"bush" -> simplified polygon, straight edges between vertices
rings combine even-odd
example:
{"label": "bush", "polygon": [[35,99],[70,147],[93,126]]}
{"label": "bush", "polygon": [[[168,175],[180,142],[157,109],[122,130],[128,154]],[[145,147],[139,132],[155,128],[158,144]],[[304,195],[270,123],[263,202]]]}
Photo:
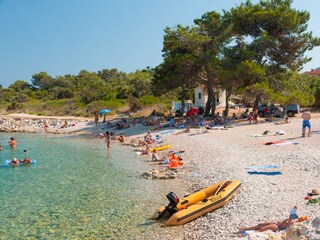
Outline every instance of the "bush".
{"label": "bush", "polygon": [[16,110],[20,110],[24,108],[24,105],[19,103],[14,102],[8,106],[7,109],[9,111]]}
{"label": "bush", "polygon": [[93,112],[98,112],[99,110],[106,109],[115,110],[113,109],[119,108],[124,106],[126,101],[121,99],[110,99],[112,100],[102,101],[103,100],[93,102],[87,105],[86,109],[86,113],[91,115],[95,113]]}
{"label": "bush", "polygon": [[141,110],[143,105],[142,104],[137,98],[131,96],[128,98],[128,102],[130,107],[130,111],[133,112],[140,110]]}
{"label": "bush", "polygon": [[140,98],[140,102],[144,105],[152,105],[156,104],[160,102],[160,99],[157,97],[149,95],[145,95],[147,96],[144,96]]}

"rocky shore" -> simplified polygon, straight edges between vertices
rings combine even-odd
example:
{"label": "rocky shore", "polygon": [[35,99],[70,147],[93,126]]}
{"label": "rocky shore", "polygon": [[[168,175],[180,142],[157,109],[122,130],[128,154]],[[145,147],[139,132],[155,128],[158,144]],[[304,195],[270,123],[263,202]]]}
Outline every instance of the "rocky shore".
{"label": "rocky shore", "polygon": [[[91,122],[88,120],[63,119],[41,118],[34,118],[12,117],[0,117],[0,132],[18,132],[33,133],[46,132],[44,127],[46,122],[48,124],[47,133],[55,133],[57,134],[62,133],[69,133],[74,132],[82,128]],[[64,127],[65,121],[68,123],[68,127]]]}

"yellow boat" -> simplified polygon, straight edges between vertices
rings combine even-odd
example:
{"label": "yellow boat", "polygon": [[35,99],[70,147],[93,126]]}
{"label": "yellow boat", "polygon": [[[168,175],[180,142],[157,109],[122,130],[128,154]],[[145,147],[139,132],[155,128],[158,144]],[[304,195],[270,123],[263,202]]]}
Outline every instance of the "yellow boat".
{"label": "yellow boat", "polygon": [[154,149],[158,151],[160,151],[165,150],[170,148],[172,146],[170,144],[160,147],[154,148],[150,148],[150,150],[152,153]]}
{"label": "yellow boat", "polygon": [[163,217],[168,218],[165,224],[169,226],[177,225],[181,225],[201,216],[206,213],[210,212],[225,205],[234,195],[239,189],[242,183],[238,180],[228,180],[226,181],[222,181],[197,192],[194,193],[179,200],[174,193],[170,192],[167,196],[170,202],[168,206],[163,206],[159,208],[156,212],[151,218],[155,220],[159,220]]}

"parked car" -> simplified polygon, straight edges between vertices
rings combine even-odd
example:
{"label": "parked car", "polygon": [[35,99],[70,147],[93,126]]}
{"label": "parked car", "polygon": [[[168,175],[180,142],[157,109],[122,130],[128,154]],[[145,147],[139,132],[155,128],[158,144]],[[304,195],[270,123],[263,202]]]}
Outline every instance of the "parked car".
{"label": "parked car", "polygon": [[296,115],[294,114],[298,114],[300,112],[300,108],[298,104],[290,104],[284,107],[284,113],[287,114],[288,117],[292,117]]}
{"label": "parked car", "polygon": [[285,115],[289,116],[287,117],[292,117],[299,113],[300,112],[300,108],[298,104],[288,104],[288,105],[283,108],[283,109],[274,105],[267,106],[265,105],[261,105],[258,110],[258,113],[260,117],[264,117],[269,116],[272,114],[276,117],[282,117]]}
{"label": "parked car", "polygon": [[265,117],[270,115],[274,113],[275,108],[274,105],[269,106],[265,105],[261,105],[260,107],[259,105],[258,113],[259,117]]}

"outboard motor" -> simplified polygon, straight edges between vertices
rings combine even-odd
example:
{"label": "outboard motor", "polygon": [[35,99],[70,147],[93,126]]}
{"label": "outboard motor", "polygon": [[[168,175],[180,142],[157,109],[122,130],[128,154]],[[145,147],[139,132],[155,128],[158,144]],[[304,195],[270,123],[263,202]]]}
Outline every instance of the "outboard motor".
{"label": "outboard motor", "polygon": [[169,203],[161,213],[159,213],[158,217],[155,219],[157,220],[161,219],[165,214],[167,212],[169,212],[170,216],[171,216],[179,210],[176,207],[179,202],[179,197],[178,199],[177,195],[172,192],[171,192],[166,195],[166,196],[169,201]]}

